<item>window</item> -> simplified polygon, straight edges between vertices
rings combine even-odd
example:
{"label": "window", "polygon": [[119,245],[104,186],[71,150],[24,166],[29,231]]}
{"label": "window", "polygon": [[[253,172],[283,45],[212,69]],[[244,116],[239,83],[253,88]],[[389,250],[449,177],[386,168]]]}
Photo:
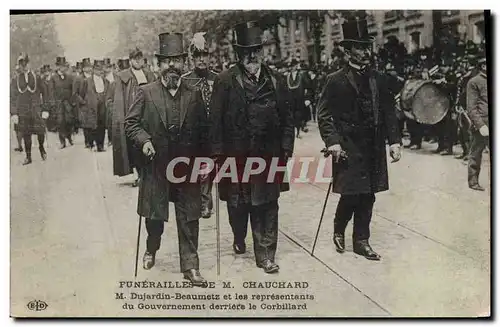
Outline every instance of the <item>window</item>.
{"label": "window", "polygon": [[410,39],[409,52],[412,53],[420,48],[420,40],[421,36],[420,32],[414,32],[410,34]]}

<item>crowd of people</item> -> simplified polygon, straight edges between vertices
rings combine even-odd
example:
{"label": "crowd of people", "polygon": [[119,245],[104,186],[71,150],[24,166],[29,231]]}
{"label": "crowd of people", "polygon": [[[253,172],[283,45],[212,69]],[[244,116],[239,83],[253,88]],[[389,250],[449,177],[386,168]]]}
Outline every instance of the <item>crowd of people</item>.
{"label": "crowd of people", "polygon": [[[469,187],[481,191],[478,181],[481,156],[489,134],[486,70],[484,48],[467,47],[438,55],[427,48],[412,54],[383,48],[377,55],[372,52],[373,40],[368,34],[366,20],[355,18],[342,25],[344,37],[328,62],[309,66],[298,57],[264,62],[262,32],[257,22],[246,22],[234,26],[234,48],[238,58],[236,62],[210,65],[210,51],[203,32],[196,33],[186,51],[181,33],[164,33],[159,35],[158,67],[152,67],[139,48],[133,48],[126,59],[120,59],[114,64],[110,58],[92,60],[86,57],[72,67],[63,56],[55,58],[55,70],[47,63],[37,72],[29,68],[30,57],[23,52],[17,60],[16,73],[11,82],[11,113],[18,139],[17,151],[27,153],[23,165],[32,164],[31,135],[37,134],[42,160],[47,158],[44,142],[47,129],[58,133],[61,150],[73,144],[73,136],[82,129],[86,148],[100,152],[106,151],[106,139],[113,152],[113,174],[119,176],[136,175],[134,186],[139,186],[137,213],[144,218],[148,235],[143,260],[144,270],[153,268],[166,222],[169,218],[169,202],[174,202],[178,233],[181,272],[193,285],[205,287],[207,283],[199,271],[198,244],[199,218],[212,216],[212,179],[206,176],[197,184],[173,184],[164,176],[165,165],[176,156],[208,156],[219,162],[225,157],[245,158],[249,156],[280,157],[285,163],[293,154],[295,140],[308,131],[307,122],[317,121],[321,136],[334,161],[333,191],[342,195],[337,208],[333,241],[338,252],[344,252],[344,230],[354,214],[354,252],[371,260],[381,260],[368,242],[370,235],[369,225],[376,193],[389,189],[385,145],[389,144],[391,157],[397,162],[401,156],[401,144],[415,151],[421,148],[423,139],[437,140],[437,153],[453,155],[453,145],[458,141],[463,147],[462,159],[469,158]],[[219,183],[221,200],[227,202],[229,221],[234,235],[233,250],[235,254],[245,253],[248,220],[251,224],[256,264],[267,273],[277,272],[279,267],[276,262],[279,193],[289,190],[286,182],[260,183],[231,183],[223,180]],[[407,118],[401,108],[397,110],[398,96],[407,81],[413,79],[432,80],[449,97],[450,109],[442,120],[431,127]],[[410,134],[410,143],[403,144],[403,130]]]}

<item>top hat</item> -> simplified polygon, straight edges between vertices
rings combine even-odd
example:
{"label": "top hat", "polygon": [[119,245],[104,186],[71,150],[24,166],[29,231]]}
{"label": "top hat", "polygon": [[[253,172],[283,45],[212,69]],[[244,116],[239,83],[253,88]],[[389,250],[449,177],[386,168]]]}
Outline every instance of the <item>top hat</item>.
{"label": "top hat", "polygon": [[233,46],[243,48],[249,48],[258,47],[262,46],[264,42],[262,38],[263,31],[257,21],[250,21],[235,25],[233,28]]}
{"label": "top hat", "polygon": [[182,56],[187,56],[187,52],[184,51],[183,37],[182,33],[163,33],[159,35],[159,52],[154,55],[160,59],[163,58]]}
{"label": "top hat", "polygon": [[68,65],[68,64],[65,57],[56,57],[56,61],[55,65],[58,66],[64,66]]}
{"label": "top hat", "polygon": [[368,28],[368,23],[365,17],[353,17],[345,21],[342,25],[343,36],[344,40],[340,41],[340,45],[344,47],[347,45],[355,43],[364,44],[370,44],[374,42],[375,38],[369,35]]}
{"label": "top hat", "polygon": [[208,43],[205,38],[205,36],[206,32],[198,32],[193,35],[193,37],[189,46],[189,50],[191,54],[208,54],[209,52],[209,48]]}
{"label": "top hat", "polygon": [[101,69],[104,67],[104,60],[94,60],[94,68]]}
{"label": "top hat", "polygon": [[27,53],[20,53],[19,58],[18,56],[17,61],[18,65],[21,61],[25,64],[27,64],[29,62],[29,58]]}
{"label": "top hat", "polygon": [[105,58],[104,61],[104,66],[106,67],[110,67],[112,66],[111,59],[109,58]]}
{"label": "top hat", "polygon": [[86,58],[82,59],[82,68],[84,67],[88,67],[92,66],[90,59],[91,58]]}
{"label": "top hat", "polygon": [[143,56],[143,52],[137,47],[136,48],[131,50],[129,53],[129,58],[132,59],[136,59],[137,57],[141,57]]}
{"label": "top hat", "polygon": [[130,62],[128,58],[124,59],[118,59],[117,65],[120,70],[124,70],[130,68]]}
{"label": "top hat", "polygon": [[290,67],[293,67],[299,64],[299,61],[298,60],[294,58],[294,60],[293,58],[290,62]]}

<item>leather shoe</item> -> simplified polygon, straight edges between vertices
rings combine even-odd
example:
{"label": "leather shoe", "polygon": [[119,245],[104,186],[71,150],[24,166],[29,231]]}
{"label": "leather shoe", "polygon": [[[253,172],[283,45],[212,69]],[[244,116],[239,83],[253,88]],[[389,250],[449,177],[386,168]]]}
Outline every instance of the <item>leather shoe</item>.
{"label": "leather shoe", "polygon": [[47,154],[44,148],[40,148],[40,150],[39,148],[42,160],[44,160],[44,162],[47,158]]}
{"label": "leather shoe", "polygon": [[208,208],[204,208],[203,210],[202,208],[202,217],[206,219],[210,218],[212,214],[212,213]]}
{"label": "leather shoe", "polygon": [[25,158],[25,159],[22,164],[23,165],[27,165],[32,163],[32,159],[30,158]]}
{"label": "leather shoe", "polygon": [[14,149],[14,151],[19,152],[23,152],[23,148],[22,147],[18,147]]}
{"label": "leather shoe", "polygon": [[244,242],[240,243],[235,242],[234,244],[233,242],[233,250],[235,253],[236,254],[244,254],[246,251],[246,244]]}
{"label": "leather shoe", "polygon": [[368,242],[368,240],[359,240],[361,241],[357,241],[353,242],[353,249],[356,254],[363,256],[367,259],[370,260],[375,260],[377,261],[381,259],[380,255],[377,254],[371,247]]}
{"label": "leather shoe", "polygon": [[345,239],[344,234],[338,233],[334,233],[333,237],[333,241],[335,245],[336,249],[337,253],[341,253],[345,252]]}
{"label": "leather shoe", "polygon": [[143,257],[143,268],[146,270],[148,270],[152,268],[155,264],[155,253],[151,253],[146,251]]}
{"label": "leather shoe", "polygon": [[184,279],[186,279],[190,281],[193,286],[201,287],[205,288],[208,287],[208,283],[201,275],[198,269],[190,269],[184,272]]}
{"label": "leather shoe", "polygon": [[469,188],[473,189],[471,190],[481,191],[485,191],[485,189],[478,184],[473,184],[475,185],[470,185]]}
{"label": "leather shoe", "polygon": [[261,262],[262,263],[257,263],[257,267],[262,268],[263,268],[265,272],[269,274],[278,272],[279,271],[279,267],[276,263],[269,259],[266,259]]}
{"label": "leather shoe", "polygon": [[60,148],[58,149],[62,149],[66,148],[66,145],[65,144],[61,144]]}

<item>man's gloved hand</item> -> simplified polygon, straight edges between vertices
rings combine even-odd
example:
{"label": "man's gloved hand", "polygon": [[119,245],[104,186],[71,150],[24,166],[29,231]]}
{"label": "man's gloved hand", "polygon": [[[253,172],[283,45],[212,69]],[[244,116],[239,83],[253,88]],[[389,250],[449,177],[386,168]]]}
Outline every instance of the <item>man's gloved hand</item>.
{"label": "man's gloved hand", "polygon": [[43,118],[41,119],[48,119],[49,117],[49,112],[46,111],[42,111],[41,117]]}
{"label": "man's gloved hand", "polygon": [[305,100],[305,102],[304,102],[306,106],[309,106],[311,104],[310,100]]}
{"label": "man's gloved hand", "polygon": [[142,150],[143,154],[151,160],[152,160],[155,154],[156,154],[155,150],[151,141],[148,141],[143,145]]}
{"label": "man's gloved hand", "polygon": [[396,162],[400,160],[401,158],[401,147],[399,143],[395,143],[395,144],[390,145],[390,155],[392,158],[393,159],[392,162]]}
{"label": "man's gloved hand", "polygon": [[479,129],[480,134],[485,137],[489,136],[489,130],[488,126],[484,125]]}
{"label": "man's gloved hand", "polygon": [[15,124],[18,124],[19,122],[19,120],[18,115],[14,115],[11,117],[11,121]]}

